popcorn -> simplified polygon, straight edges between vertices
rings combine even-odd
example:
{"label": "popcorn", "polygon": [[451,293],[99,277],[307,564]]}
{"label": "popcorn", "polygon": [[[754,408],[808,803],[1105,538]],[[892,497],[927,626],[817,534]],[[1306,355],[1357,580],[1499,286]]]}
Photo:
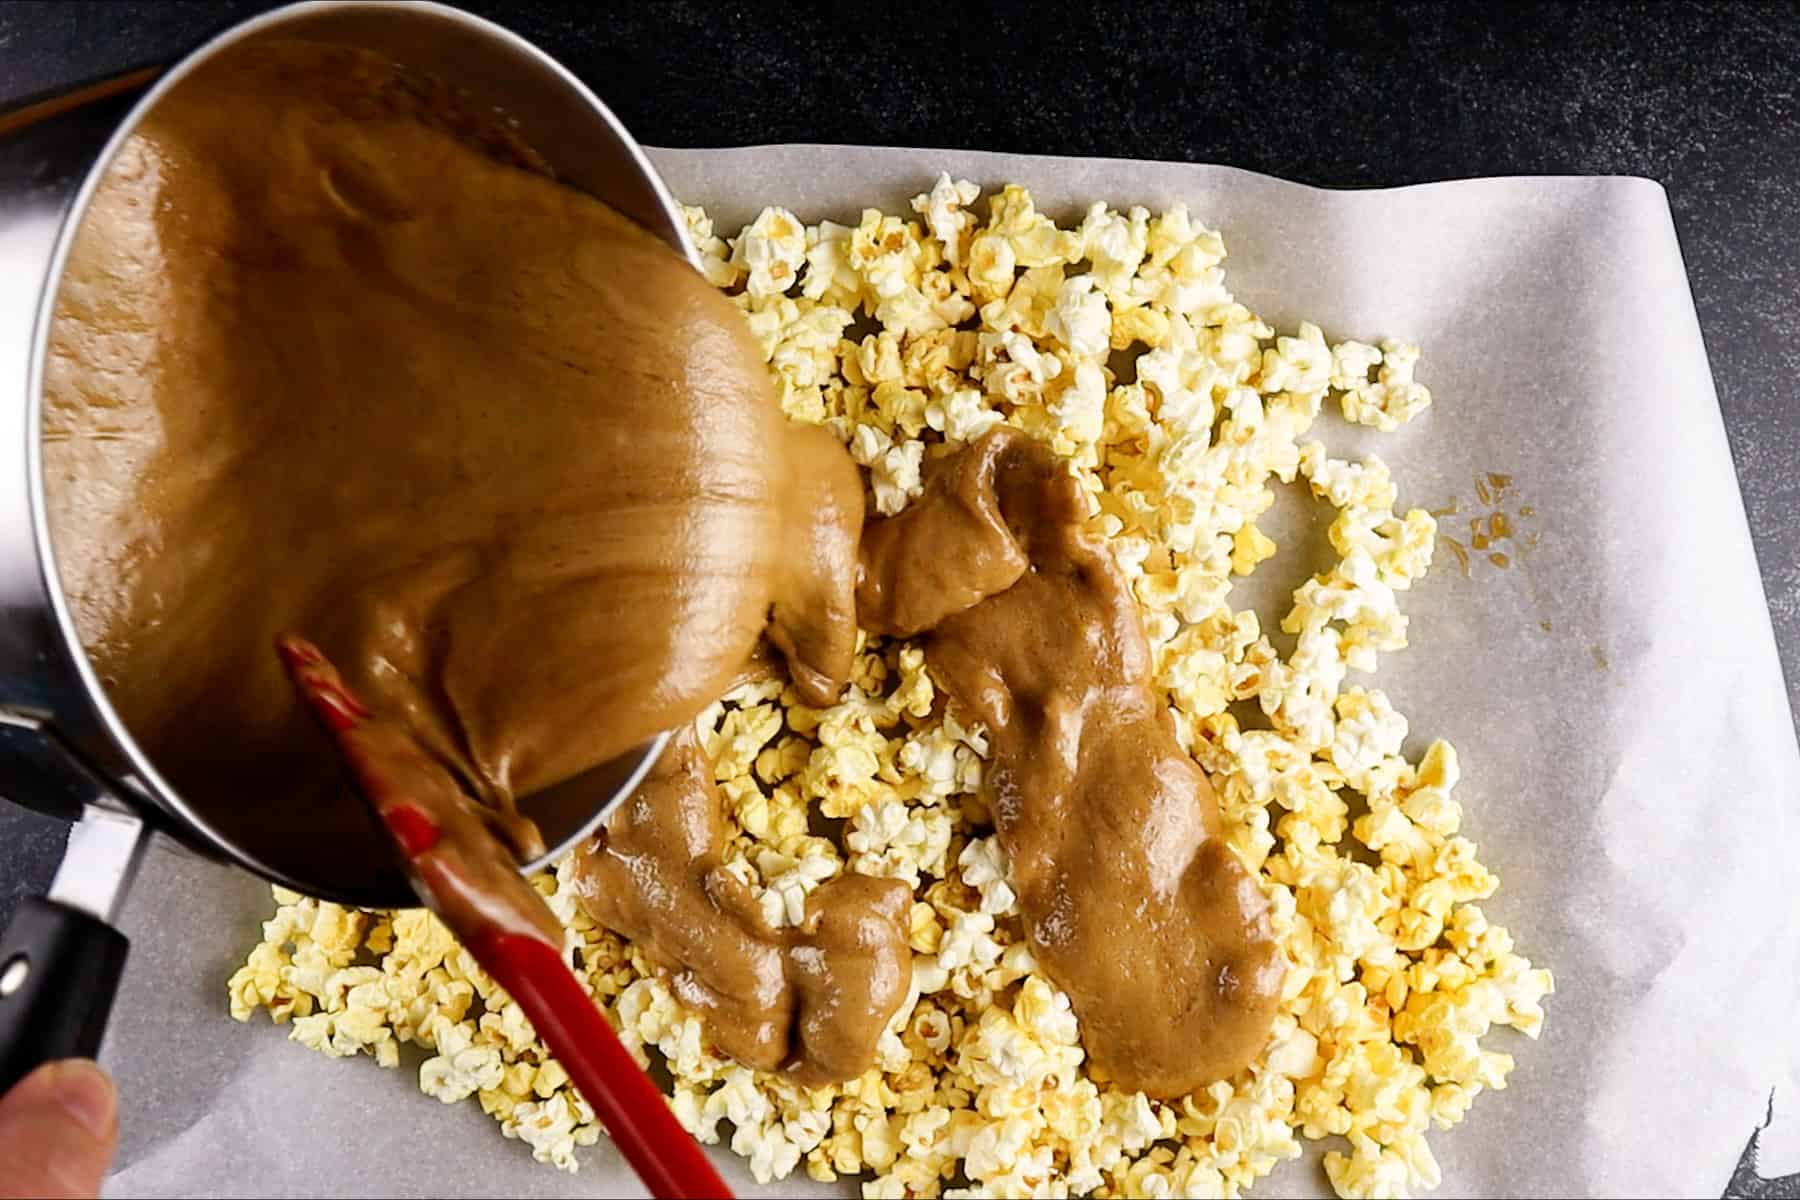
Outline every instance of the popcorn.
{"label": "popcorn", "polygon": [[990,395],[1014,405],[1034,403],[1041,399],[1046,385],[1062,373],[1063,363],[1052,353],[1040,351],[1027,336],[1013,329],[995,333],[983,333],[978,340],[980,362],[985,369],[980,375]]}
{"label": "popcorn", "polygon": [[576,1147],[592,1145],[598,1140],[599,1130],[590,1111],[582,1121],[586,1105],[574,1096],[560,1091],[539,1102],[528,1102],[516,1105],[509,1120],[501,1126],[507,1136],[517,1137],[531,1147],[534,1160],[571,1171],[577,1169],[574,1153]]}
{"label": "popcorn", "polygon": [[943,876],[947,851],[952,835],[952,822],[949,813],[940,808],[908,806],[894,799],[862,806],[852,817],[850,830],[845,836],[852,869],[863,874],[904,879],[917,888],[922,873]]}
{"label": "popcorn", "polygon": [[1382,361],[1381,349],[1357,341],[1349,340],[1332,346],[1330,388],[1345,392],[1356,390],[1365,387],[1370,381],[1370,371]]}
{"label": "popcorn", "polygon": [[806,266],[801,290],[803,297],[842,308],[853,308],[860,300],[861,286],[857,272],[849,261],[851,228],[824,220],[817,227],[808,227],[806,231]]}
{"label": "popcorn", "polygon": [[499,1049],[491,1044],[475,1044],[468,1027],[440,1015],[434,1015],[433,1041],[438,1051],[437,1055],[425,1061],[420,1067],[420,1090],[447,1104],[466,1098],[476,1091],[498,1087],[503,1074],[503,1064]]}
{"label": "popcorn", "polygon": [[729,250],[725,241],[715,236],[713,223],[701,207],[682,205],[681,209],[689,242],[700,261],[703,274],[716,288],[727,289],[735,285],[743,275],[742,269],[728,260]]}
{"label": "popcorn", "polygon": [[1045,321],[1046,332],[1072,354],[1080,358],[1102,357],[1109,351],[1111,342],[1111,318],[1105,294],[1097,290],[1093,276],[1080,275],[1067,278],[1062,282],[1053,307]]}
{"label": "popcorn", "polygon": [[1394,710],[1383,692],[1353,687],[1338,697],[1335,707],[1338,718],[1333,743],[1329,751],[1332,762],[1351,786],[1366,792],[1374,790],[1368,783],[1372,772],[1385,761],[1397,754],[1408,730],[1406,718]]}
{"label": "popcorn", "polygon": [[799,269],[806,260],[806,239],[804,226],[787,210],[776,207],[764,208],[752,224],[730,243],[732,250],[730,264],[746,274],[745,290],[751,297],[761,298],[783,294],[797,282]]}
{"label": "popcorn", "polygon": [[1010,246],[1018,266],[1028,269],[1054,266],[1079,260],[1084,248],[1079,234],[1058,229],[1054,222],[1036,210],[1028,189],[1010,183],[991,199],[988,232],[1004,238]]}
{"label": "popcorn", "polygon": [[975,441],[995,426],[1004,422],[1004,415],[990,407],[981,392],[973,388],[963,387],[927,403],[926,420],[929,427],[944,435],[945,442],[955,444]]}
{"label": "popcorn", "polygon": [[804,851],[799,858],[771,849],[756,853],[755,865],[764,882],[758,898],[765,921],[774,929],[801,925],[805,918],[806,899],[819,884],[840,873],[840,861],[830,844],[819,839],[807,839],[800,843]]}
{"label": "popcorn", "polygon": [[719,729],[704,740],[703,747],[714,763],[715,775],[722,781],[746,774],[763,748],[779,734],[782,722],[779,710],[772,704],[758,704],[751,706],[740,706],[729,711]]}
{"label": "popcorn", "polygon": [[965,209],[978,198],[980,191],[978,186],[966,180],[952,182],[948,173],[942,173],[930,192],[913,197],[912,204],[913,210],[924,216],[931,235],[943,244],[943,259],[953,267],[964,263],[975,217]]}
{"label": "popcorn", "polygon": [[1102,369],[1089,361],[1076,364],[1068,383],[1048,406],[1059,430],[1075,443],[1086,444],[1099,440],[1103,433],[1106,390]]}
{"label": "popcorn", "polygon": [[[810,709],[781,677],[744,684],[695,718],[723,800],[725,870],[746,884],[770,927],[798,925],[812,890],[847,869],[908,881],[912,985],[863,1078],[812,1090],[721,1058],[701,1021],[646,958],[581,912],[568,860],[535,881],[567,929],[573,965],[638,1061],[666,1064],[676,1118],[705,1144],[728,1139],[759,1181],[860,1176],[863,1196],[1236,1196],[1300,1150],[1299,1137],[1346,1139],[1324,1159],[1340,1196],[1406,1195],[1440,1181],[1427,1133],[1459,1124],[1483,1090],[1506,1086],[1514,1059],[1490,1043],[1499,1025],[1536,1038],[1554,984],[1479,907],[1498,885],[1461,831],[1460,760],[1447,741],[1406,757],[1409,723],[1380,688],[1346,681],[1407,644],[1400,597],[1429,570],[1437,531],[1429,512],[1397,509],[1399,486],[1381,458],[1334,459],[1311,431],[1330,396],[1348,419],[1386,432],[1416,417],[1431,403],[1410,344],[1329,341],[1310,323],[1279,336],[1225,288],[1223,239],[1178,205],[1162,213],[1092,204],[1076,229],[1062,229],[1017,185],[990,196],[983,222],[977,186],[942,175],[911,203],[919,222],[867,209],[854,223],[809,225],[773,206],[727,242],[700,208],[682,210],[701,269],[741,307],[789,418],[830,428],[866,473],[873,512],[898,513],[920,492],[928,462],[1005,421],[1064,456],[1090,503],[1090,523],[1139,597],[1161,695],[1178,739],[1214,777],[1225,840],[1262,882],[1289,966],[1267,1049],[1240,1075],[1165,1104],[1091,1076],[1070,1001],[1037,966],[981,788],[990,739],[935,686],[922,645],[863,637],[840,702]],[[227,989],[234,1018],[262,1010],[312,1050],[396,1067],[403,1042],[426,1049],[418,1086],[447,1103],[471,1097],[538,1160],[572,1172],[602,1132],[522,1014],[426,911],[368,914],[275,889],[276,911]],[[1275,500],[1271,482],[1303,479],[1329,516],[1333,561],[1295,590],[1280,623],[1294,649],[1279,655],[1256,612],[1234,610],[1232,586],[1278,552],[1258,524]],[[1240,702],[1259,707],[1269,728],[1240,728]],[[1116,379],[1108,355],[1144,347]]]}
{"label": "popcorn", "polygon": [[1360,465],[1327,458],[1323,445],[1314,440],[1301,448],[1300,471],[1311,483],[1313,491],[1339,509],[1387,509],[1392,507],[1397,495],[1387,468],[1379,458],[1373,457]]}
{"label": "popcorn", "polygon": [[1092,264],[1090,279],[1119,307],[1127,307],[1136,275],[1148,252],[1149,230],[1149,212],[1144,207],[1132,207],[1127,215],[1114,212],[1102,202],[1095,202],[1090,207],[1079,230],[1085,254]]}
{"label": "popcorn", "polygon": [[1010,241],[996,234],[983,232],[972,239],[969,255],[968,275],[976,300],[1003,299],[1009,294],[1014,283],[1018,261]]}
{"label": "popcorn", "polygon": [[837,367],[836,348],[844,330],[854,318],[845,308],[781,298],[779,302],[749,315],[753,331],[764,325],[772,326],[772,334],[760,340],[775,377],[783,411],[791,418],[806,423],[822,423],[829,411],[823,389],[832,382]]}
{"label": "popcorn", "polygon": [[1006,880],[1006,862],[1004,852],[993,837],[971,839],[959,857],[958,863],[964,882],[975,888],[980,896],[980,912],[992,916],[1012,915],[1018,910],[1016,896]]}
{"label": "popcorn", "polygon": [[1432,403],[1429,390],[1414,380],[1413,372],[1420,353],[1418,347],[1389,340],[1382,342],[1377,380],[1369,381],[1367,371],[1375,362],[1370,358],[1371,348],[1353,343],[1333,349],[1333,386],[1342,388],[1340,402],[1344,417],[1351,422],[1370,426],[1384,432],[1392,432],[1425,410]]}
{"label": "popcorn", "polygon": [[1233,574],[1247,576],[1253,572],[1256,566],[1274,555],[1277,549],[1276,543],[1265,535],[1253,524],[1244,524],[1233,536],[1231,562]]}
{"label": "popcorn", "polygon": [[1333,358],[1321,331],[1311,323],[1301,323],[1297,336],[1277,338],[1275,347],[1264,351],[1259,388],[1268,392],[1285,391],[1306,394],[1322,393],[1330,382],[1333,365]]}
{"label": "popcorn", "polygon": [[862,308],[888,332],[916,336],[963,320],[974,312],[973,303],[955,289],[953,280],[930,281],[927,276],[941,273],[930,270],[928,259],[933,250],[941,257],[943,247],[921,240],[917,226],[872,210],[864,211],[862,219],[849,236],[848,265],[857,272],[862,284]]}
{"label": "popcorn", "polygon": [[897,444],[876,426],[860,425],[850,447],[852,457],[858,464],[867,468],[877,511],[885,516],[902,511],[908,501],[923,492],[922,469],[924,446],[919,440],[908,440]]}
{"label": "popcorn", "polygon": [[[1179,204],[1148,223],[1146,242],[1147,256],[1133,284],[1133,293],[1142,302],[1164,306],[1172,316],[1186,317],[1205,313],[1230,303],[1230,297],[1223,285],[1223,272],[1217,267],[1226,252],[1219,234],[1194,224],[1185,205]],[[1247,345],[1233,343],[1227,357],[1241,357],[1255,351],[1254,340]]]}
{"label": "popcorn", "polygon": [[972,965],[982,968],[992,967],[1000,958],[1003,948],[991,937],[995,926],[993,917],[983,912],[956,911],[944,936],[937,957],[937,967],[946,972],[953,972]]}

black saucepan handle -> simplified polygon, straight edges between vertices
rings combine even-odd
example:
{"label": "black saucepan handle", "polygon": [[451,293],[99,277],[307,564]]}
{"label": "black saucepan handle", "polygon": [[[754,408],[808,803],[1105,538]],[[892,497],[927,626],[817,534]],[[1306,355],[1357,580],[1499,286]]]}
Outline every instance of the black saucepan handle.
{"label": "black saucepan handle", "polygon": [[0,942],[0,1095],[42,1063],[69,1057],[93,1057],[99,1049],[128,952],[128,940],[122,933],[89,913],[49,900],[34,897],[23,901]]}

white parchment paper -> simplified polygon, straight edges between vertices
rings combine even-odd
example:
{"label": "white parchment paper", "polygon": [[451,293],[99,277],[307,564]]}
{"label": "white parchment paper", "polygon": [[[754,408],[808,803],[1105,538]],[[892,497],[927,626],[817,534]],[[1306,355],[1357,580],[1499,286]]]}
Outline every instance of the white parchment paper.
{"label": "white parchment paper", "polygon": [[[1375,449],[1394,467],[1405,504],[1475,506],[1473,478],[1489,471],[1513,476],[1509,507],[1532,505],[1542,540],[1525,561],[1462,576],[1442,545],[1433,574],[1405,597],[1413,648],[1385,657],[1378,679],[1413,722],[1409,753],[1444,735],[1462,751],[1465,826],[1504,885],[1485,907],[1558,982],[1541,1042],[1498,1032],[1490,1042],[1519,1059],[1508,1090],[1481,1095],[1465,1125],[1432,1136],[1448,1195],[1719,1195],[1772,1094],[1778,1120],[1764,1137],[1764,1163],[1800,1163],[1782,1147],[1800,1104],[1800,765],[1759,577],[1669,209],[1657,184],[1626,178],[1489,179],[1382,191],[1328,192],[1221,167],[929,151],[808,146],[652,153],[678,197],[708,206],[727,234],[769,202],[803,216],[853,221],[864,204],[898,212],[943,169],[988,185],[1027,183],[1044,209],[1068,218],[1094,199],[1158,208],[1180,199],[1227,238],[1227,282],[1242,301],[1283,329],[1310,318],[1335,338],[1398,336],[1421,343],[1435,407],[1399,434],[1360,439],[1341,425],[1320,427],[1335,454]],[[134,952],[105,1054],[125,1096],[123,1146],[110,1189],[115,1195],[641,1195],[610,1147],[594,1147],[576,1177],[536,1164],[471,1104],[448,1108],[416,1091],[416,1056],[395,1073],[306,1051],[264,1020],[241,1026],[226,1016],[224,984],[270,909],[266,887],[243,873],[161,852],[144,869],[125,921]],[[1259,1195],[1311,1195],[1328,1191],[1315,1151],[1262,1183]],[[761,1190],[722,1151],[729,1178],[748,1194],[842,1194],[801,1179]]]}

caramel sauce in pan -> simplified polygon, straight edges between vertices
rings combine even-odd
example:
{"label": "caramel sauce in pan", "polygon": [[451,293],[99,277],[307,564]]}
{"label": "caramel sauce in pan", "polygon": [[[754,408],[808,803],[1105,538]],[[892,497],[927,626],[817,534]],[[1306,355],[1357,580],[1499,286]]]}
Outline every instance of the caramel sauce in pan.
{"label": "caramel sauce in pan", "polygon": [[458,110],[456,93],[362,50],[288,41],[237,50],[202,68],[149,113],[110,166],[73,244],[50,335],[43,434],[49,517],[60,575],[83,641],[127,725],[177,790],[226,831],[304,878],[307,865],[367,842],[367,820],[289,690],[271,646],[279,632],[304,633],[341,667],[349,688],[446,764],[523,858],[542,853],[542,839],[515,801],[595,767],[692,716],[721,692],[770,622],[808,698],[828,701],[848,671],[854,643],[852,568],[863,493],[854,465],[827,432],[787,422],[741,314],[675,252],[603,204],[554,181],[493,115]]}

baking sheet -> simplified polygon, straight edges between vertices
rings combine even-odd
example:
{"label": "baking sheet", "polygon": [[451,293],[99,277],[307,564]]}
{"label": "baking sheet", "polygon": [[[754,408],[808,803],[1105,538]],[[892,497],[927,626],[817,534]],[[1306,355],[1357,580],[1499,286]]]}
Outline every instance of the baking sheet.
{"label": "baking sheet", "polygon": [[[1490,471],[1513,477],[1507,507],[1532,506],[1541,540],[1527,559],[1501,571],[1478,556],[1468,579],[1440,544],[1437,570],[1405,598],[1413,648],[1384,658],[1378,681],[1413,722],[1408,753],[1443,735],[1462,752],[1465,829],[1504,884],[1485,908],[1558,983],[1540,1043],[1498,1030],[1487,1044],[1518,1057],[1508,1090],[1481,1095],[1465,1125],[1431,1136],[1449,1195],[1642,1194],[1719,1195],[1773,1095],[1776,1121],[1762,1137],[1762,1174],[1800,1168],[1792,1109],[1800,1105],[1800,897],[1795,870],[1800,764],[1761,585],[1669,209],[1657,184],[1629,178],[1494,178],[1385,191],[1327,192],[1218,166],[812,146],[651,152],[678,197],[708,206],[726,233],[772,202],[806,218],[852,220],[864,204],[899,212],[943,170],[984,184],[1027,183],[1044,210],[1069,218],[1093,199],[1158,208],[1180,199],[1226,236],[1228,283],[1241,301],[1280,327],[1314,319],[1330,338],[1398,336],[1421,343],[1434,408],[1398,434],[1361,438],[1338,422],[1319,430],[1336,455],[1376,448],[1394,468],[1404,503],[1478,511],[1473,480]],[[416,1056],[398,1071],[327,1059],[286,1040],[286,1028],[228,1019],[223,986],[270,909],[260,881],[164,851],[147,863],[124,921],[134,952],[104,1057],[118,1074],[126,1111],[113,1195],[641,1195],[619,1158],[602,1144],[574,1177],[537,1164],[471,1104],[446,1107],[416,1091]],[[1257,1186],[1259,1196],[1328,1194],[1316,1148]],[[798,1179],[760,1190],[723,1150],[726,1176],[748,1194],[855,1194]]]}

